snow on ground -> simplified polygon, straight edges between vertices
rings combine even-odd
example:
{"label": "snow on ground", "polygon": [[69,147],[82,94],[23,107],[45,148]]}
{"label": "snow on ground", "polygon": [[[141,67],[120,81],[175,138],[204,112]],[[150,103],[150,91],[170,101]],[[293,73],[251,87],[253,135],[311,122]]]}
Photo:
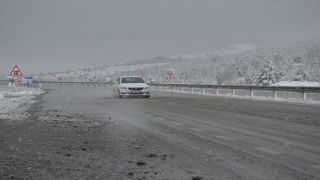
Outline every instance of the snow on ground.
{"label": "snow on ground", "polygon": [[272,97],[252,96],[254,97],[246,96],[237,96],[239,95],[232,96],[232,94],[227,94],[229,95],[218,95],[221,96],[227,96],[237,98],[241,98],[254,100],[263,101],[270,101],[285,102],[289,103],[304,104],[309,104],[320,105],[320,101],[315,101],[311,99],[304,100],[300,99],[292,98],[284,99],[286,98],[279,98],[279,97],[275,99]]}
{"label": "snow on ground", "polygon": [[36,95],[44,94],[45,92],[44,90],[35,88],[18,87],[16,92],[15,88],[13,89],[9,87],[0,87],[0,120],[2,119],[17,120],[21,120],[30,115],[28,112],[28,109],[32,103],[36,102],[35,99],[36,99]]}
{"label": "snow on ground", "polygon": [[320,82],[307,82],[291,81],[283,81],[279,82],[268,86],[282,86],[297,87],[320,87]]}

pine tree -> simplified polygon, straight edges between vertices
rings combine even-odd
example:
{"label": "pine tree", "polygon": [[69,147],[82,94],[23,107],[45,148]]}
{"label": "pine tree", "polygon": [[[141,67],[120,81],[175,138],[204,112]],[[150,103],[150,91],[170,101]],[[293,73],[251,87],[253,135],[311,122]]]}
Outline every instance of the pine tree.
{"label": "pine tree", "polygon": [[316,75],[314,79],[313,80],[313,81],[320,82],[320,73],[317,75]]}
{"label": "pine tree", "polygon": [[302,63],[300,63],[298,71],[297,71],[293,80],[295,81],[299,81],[303,82],[305,81],[309,81],[309,74],[308,72]]}
{"label": "pine tree", "polygon": [[277,72],[270,56],[265,62],[262,69],[261,68],[261,72],[258,78],[258,85],[262,85],[264,86],[276,83],[277,81],[278,83],[277,76]]}
{"label": "pine tree", "polygon": [[216,74],[216,80],[219,86],[220,85],[223,83],[224,79],[221,72],[219,70]]}
{"label": "pine tree", "polygon": [[246,83],[251,85],[255,85],[257,84],[257,80],[258,78],[254,69],[250,69],[250,71],[249,69],[245,77],[245,81]]}

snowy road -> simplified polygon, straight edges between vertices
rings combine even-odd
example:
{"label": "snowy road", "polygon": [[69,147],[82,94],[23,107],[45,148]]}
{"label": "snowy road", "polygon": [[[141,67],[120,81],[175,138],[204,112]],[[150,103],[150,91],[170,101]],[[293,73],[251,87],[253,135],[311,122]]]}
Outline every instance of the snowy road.
{"label": "snowy road", "polygon": [[[309,179],[316,177],[320,178],[320,117],[319,106],[272,102],[232,99],[217,97],[205,97],[197,95],[161,92],[154,91],[151,100],[139,99],[115,99],[107,97],[104,99],[100,99],[101,105],[106,103],[116,107],[110,112],[117,112],[118,119],[149,132],[156,134],[165,141],[178,144],[184,148],[194,150],[195,154],[200,154],[206,156],[206,160],[216,164],[220,159],[225,168],[230,169],[241,177],[257,179],[298,179],[302,177]],[[130,113],[120,113],[124,111]]]}
{"label": "snowy road", "polygon": [[[306,105],[268,101],[258,101],[219,97],[195,95],[157,91],[152,91],[151,99],[139,98],[128,98],[118,99],[113,97],[111,88],[54,86],[45,85],[43,89],[47,89],[49,93],[43,96],[42,101],[35,115],[40,118],[51,121],[50,117],[65,117],[72,118],[84,116],[89,119],[101,119],[105,121],[110,121],[116,125],[117,130],[102,139],[116,144],[112,151],[113,169],[103,171],[112,179],[207,179],[320,179],[320,118],[319,105]],[[89,171],[93,176],[105,177],[102,173],[97,171]],[[132,167],[132,163],[139,160],[144,161],[137,167]],[[100,158],[99,163],[109,160],[107,158]],[[81,178],[81,175],[72,177]]]}

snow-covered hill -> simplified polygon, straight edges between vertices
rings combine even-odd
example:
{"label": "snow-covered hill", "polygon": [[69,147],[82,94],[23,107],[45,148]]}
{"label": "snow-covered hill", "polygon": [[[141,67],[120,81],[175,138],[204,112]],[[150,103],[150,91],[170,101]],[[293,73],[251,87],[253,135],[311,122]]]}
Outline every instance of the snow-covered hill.
{"label": "snow-covered hill", "polygon": [[175,78],[170,82],[182,83],[240,85],[267,85],[276,83],[282,81],[320,81],[320,38],[293,43],[283,46],[257,47],[259,46],[242,44],[229,46],[216,51],[193,55],[167,56],[169,57],[159,56],[146,60],[142,60],[134,61],[125,65],[112,67],[104,66],[93,68],[84,68],[73,71],[61,72],[57,72],[37,75],[34,79],[57,81],[59,76],[64,81],[85,81],[104,82],[110,80],[114,80],[117,76],[124,75],[139,75],[150,81],[163,82],[167,74],[166,69],[175,69]]}
{"label": "snow-covered hill", "polygon": [[114,74],[123,73],[127,74],[128,76],[131,72],[138,71],[142,69],[150,68],[160,66],[167,64],[168,63],[156,63],[154,64],[144,64],[134,65],[112,66],[104,66],[93,68],[81,68],[77,70],[64,72],[56,72],[45,74],[41,74],[34,76],[34,79],[38,80],[51,81],[58,81],[59,76],[60,77],[62,82],[104,82],[109,81],[113,79]]}
{"label": "snow-covered hill", "polygon": [[[70,70],[66,72],[55,72],[44,74],[42,73],[38,75],[34,76],[34,79],[40,80],[57,81],[60,76],[63,82],[76,81],[94,81],[98,82],[112,80],[115,76],[119,74],[126,75],[139,75],[144,76],[146,69],[163,67],[164,66],[180,60],[183,60],[201,59],[215,55],[220,56],[229,54],[233,54],[257,48],[259,46],[244,44],[237,44],[239,45],[234,45],[222,48],[218,50],[211,52],[199,54],[195,54],[174,56],[166,56],[168,57],[161,56],[155,57],[148,60],[141,61],[135,61],[132,63],[127,63],[126,65],[107,67],[109,66],[104,66],[93,68],[81,68],[77,70]],[[151,79],[154,77],[149,77],[147,79]],[[158,63],[160,62],[164,61],[164,63]]]}
{"label": "snow-covered hill", "polygon": [[218,50],[211,52],[204,53],[198,54],[180,55],[171,56],[167,56],[167,58],[176,59],[190,59],[201,58],[205,58],[209,56],[216,55],[220,56],[230,54],[234,54],[249,50],[255,49],[259,47],[259,46],[248,44],[238,44],[236,45],[235,45],[224,47]]}
{"label": "snow-covered hill", "polygon": [[227,85],[231,84],[236,85],[267,85],[282,81],[310,81],[320,82],[320,38],[308,40],[293,43],[283,46],[258,47],[250,50],[243,51],[236,53],[223,53],[223,55],[212,54],[205,57],[200,57],[192,59],[184,59],[161,67],[148,69],[146,76],[153,77],[156,81],[163,82],[166,75],[165,70],[167,68],[175,69],[175,79],[170,82],[185,83],[208,84],[223,84]]}

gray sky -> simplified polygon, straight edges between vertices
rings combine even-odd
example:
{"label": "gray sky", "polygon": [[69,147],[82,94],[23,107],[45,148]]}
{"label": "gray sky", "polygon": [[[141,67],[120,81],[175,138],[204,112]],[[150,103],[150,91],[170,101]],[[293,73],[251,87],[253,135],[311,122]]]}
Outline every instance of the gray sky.
{"label": "gray sky", "polygon": [[313,38],[320,37],[320,0],[185,0],[63,0],[0,0],[0,74],[9,74],[14,65],[18,65],[25,76],[31,73],[47,72],[105,65],[109,66],[141,59],[147,59],[160,55],[194,54],[212,51],[228,45],[239,44],[272,45],[282,45],[297,41]]}

